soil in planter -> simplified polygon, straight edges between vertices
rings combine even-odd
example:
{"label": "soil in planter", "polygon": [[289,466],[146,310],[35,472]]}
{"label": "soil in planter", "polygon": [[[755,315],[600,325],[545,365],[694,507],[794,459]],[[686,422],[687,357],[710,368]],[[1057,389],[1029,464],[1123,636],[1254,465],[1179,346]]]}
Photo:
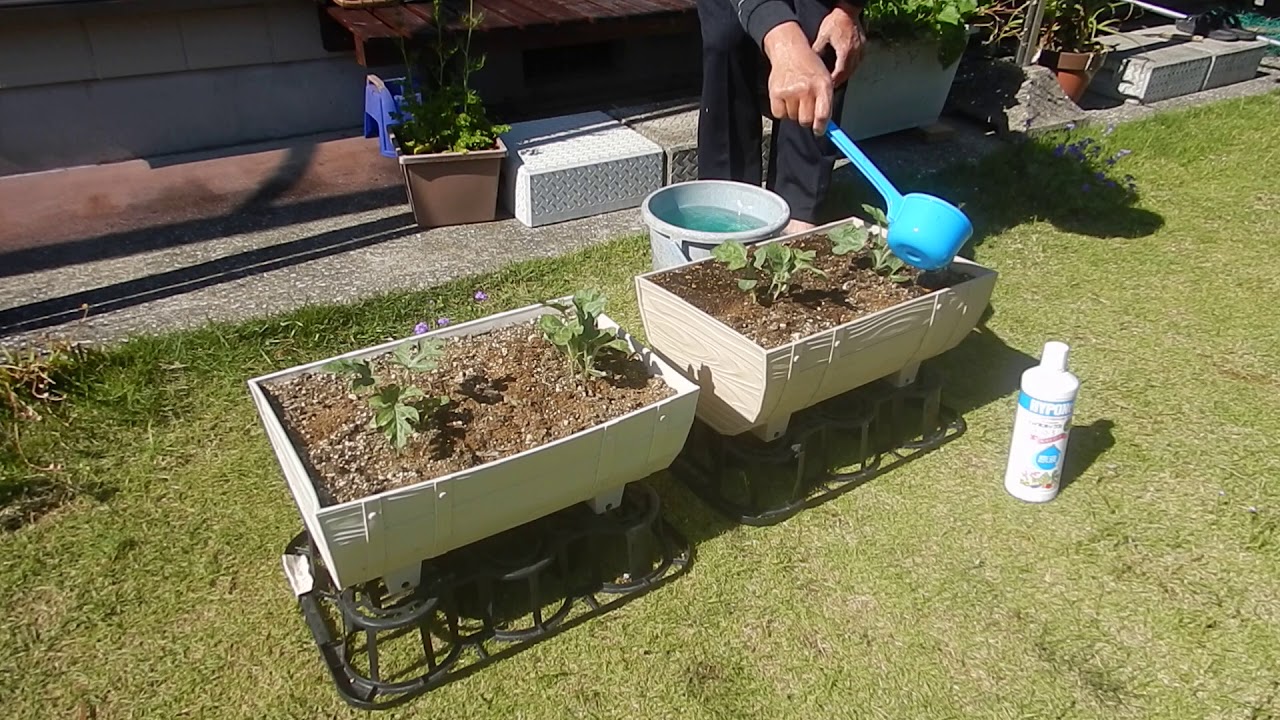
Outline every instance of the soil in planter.
{"label": "soil in planter", "polygon": [[[411,372],[381,357],[370,362],[379,386],[392,382],[419,387],[428,397],[446,394],[452,400],[445,408],[423,414],[419,429],[399,453],[380,431],[367,428],[373,413],[364,396],[352,394],[348,376],[317,372],[274,382],[265,388],[302,458],[312,472],[323,505],[341,503],[485,464],[560,439],[639,409],[675,393],[661,378],[651,377],[643,361],[610,351],[598,364],[610,375],[584,383],[569,374],[566,360],[559,350],[545,341],[532,323],[524,323],[469,337],[448,338],[438,368],[425,372]],[[529,482],[556,482],[553,478],[529,478]]]}
{"label": "soil in planter", "polygon": [[[681,267],[650,277],[651,281],[676,295],[767,349],[775,348],[969,279],[967,275],[953,271],[922,272],[914,268],[905,268],[903,272],[912,278],[907,283],[894,283],[874,272],[867,252],[838,256],[831,253],[831,241],[823,234],[788,243],[793,249],[815,251],[814,266],[828,274],[828,278],[802,271],[796,275],[789,291],[772,304],[766,293],[768,281],[752,267],[734,273],[720,262],[711,260]],[[737,281],[745,277],[754,277],[760,280],[758,295],[739,290]]]}

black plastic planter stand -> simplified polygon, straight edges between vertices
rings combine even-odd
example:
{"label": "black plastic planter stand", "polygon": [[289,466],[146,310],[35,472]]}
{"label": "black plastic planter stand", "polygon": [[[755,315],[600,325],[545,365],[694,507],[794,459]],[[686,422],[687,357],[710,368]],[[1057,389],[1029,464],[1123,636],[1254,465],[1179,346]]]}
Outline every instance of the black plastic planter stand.
{"label": "black plastic planter stand", "polygon": [[420,585],[393,597],[378,581],[336,591],[305,531],[294,538],[285,551],[285,566],[303,567],[314,586],[297,594],[300,608],[340,695],[352,706],[370,710],[391,707],[462,677],[623,604],[665,584],[684,572],[692,561],[692,547],[661,518],[659,497],[649,486],[640,481],[627,486],[621,508],[596,516],[583,503],[423,563]]}
{"label": "black plastic planter stand", "polygon": [[900,388],[880,381],[825,401],[792,416],[786,435],[767,443],[748,433],[727,438],[696,419],[688,442],[670,471],[691,490],[703,501],[734,522],[762,527],[782,522],[807,508],[815,507],[959,437],[966,429],[963,418],[941,404],[941,383],[922,371],[915,382]]}

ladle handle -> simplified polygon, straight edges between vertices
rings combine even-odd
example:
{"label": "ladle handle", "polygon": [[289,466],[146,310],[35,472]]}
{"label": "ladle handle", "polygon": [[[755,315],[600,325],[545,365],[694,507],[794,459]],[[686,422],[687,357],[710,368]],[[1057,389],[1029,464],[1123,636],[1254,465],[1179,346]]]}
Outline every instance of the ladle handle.
{"label": "ladle handle", "polygon": [[892,217],[903,197],[889,180],[834,122],[829,121],[827,125],[827,134],[836,146],[863,174],[883,197],[887,205],[887,215]]}

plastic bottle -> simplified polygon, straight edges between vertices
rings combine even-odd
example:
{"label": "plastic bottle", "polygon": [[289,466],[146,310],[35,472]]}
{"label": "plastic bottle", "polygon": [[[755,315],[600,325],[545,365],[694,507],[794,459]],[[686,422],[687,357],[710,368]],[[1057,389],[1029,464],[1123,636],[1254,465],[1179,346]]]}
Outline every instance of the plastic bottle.
{"label": "plastic bottle", "polygon": [[1029,368],[1023,373],[1005,477],[1005,489],[1014,497],[1029,502],[1046,502],[1055,498],[1059,490],[1072,416],[1080,382],[1078,378],[1067,370],[1068,345],[1052,340],[1044,345],[1040,365]]}

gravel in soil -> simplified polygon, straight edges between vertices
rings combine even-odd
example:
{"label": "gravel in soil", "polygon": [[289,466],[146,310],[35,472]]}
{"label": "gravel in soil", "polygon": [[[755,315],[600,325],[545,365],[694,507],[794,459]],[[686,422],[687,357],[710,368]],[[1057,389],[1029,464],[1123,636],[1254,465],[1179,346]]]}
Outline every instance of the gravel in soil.
{"label": "gravel in soil", "polygon": [[[565,357],[529,322],[474,336],[447,339],[437,369],[415,373],[389,361],[390,355],[374,358],[370,364],[379,387],[392,382],[421,388],[427,398],[447,395],[451,401],[442,408],[423,412],[416,431],[399,453],[381,431],[367,427],[374,414],[366,399],[351,392],[349,377],[325,372],[309,373],[271,383],[265,388],[304,463],[310,468],[322,505],[341,503],[485,464],[556,440],[603,423],[675,394],[661,378],[651,376],[641,360],[608,350],[598,361],[608,375],[585,383],[570,374]],[[555,478],[529,478],[527,482],[556,482]]]}
{"label": "gravel in soil", "polygon": [[[816,235],[788,243],[793,249],[815,251],[813,266],[826,273],[827,277],[805,272],[797,273],[788,292],[771,304],[766,291],[770,282],[752,266],[739,271],[731,271],[723,264],[713,260],[685,266],[652,276],[651,281],[676,295],[767,349],[772,349],[969,279],[966,275],[953,271],[925,272],[909,267],[901,271],[911,279],[902,283],[894,283],[874,272],[868,252],[837,256],[830,251],[831,243],[826,235]],[[758,278],[757,292],[744,292],[737,286],[738,279]]]}

